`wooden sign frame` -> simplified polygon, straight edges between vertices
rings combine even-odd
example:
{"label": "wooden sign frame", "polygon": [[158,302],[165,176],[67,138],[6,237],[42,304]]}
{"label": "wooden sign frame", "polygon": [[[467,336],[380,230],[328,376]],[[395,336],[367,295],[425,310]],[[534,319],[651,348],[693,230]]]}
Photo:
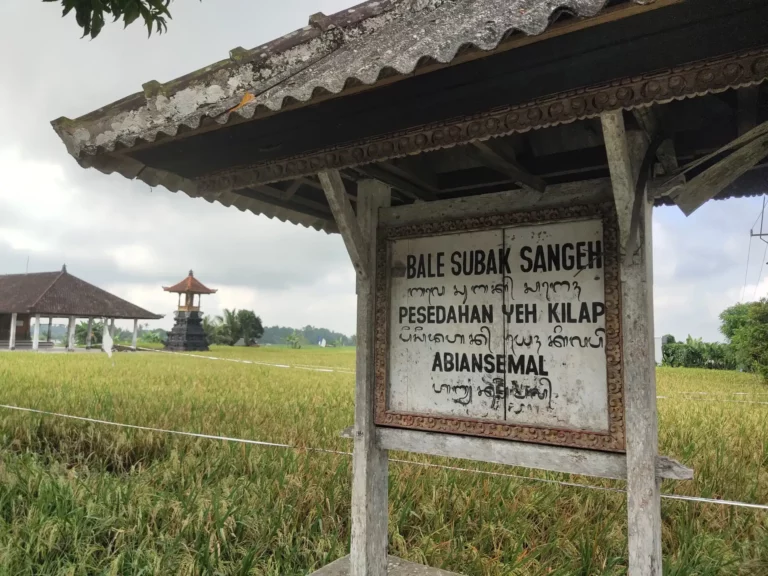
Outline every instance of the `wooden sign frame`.
{"label": "wooden sign frame", "polygon": [[[625,452],[625,425],[624,384],[622,369],[621,306],[621,290],[619,278],[619,236],[615,208],[611,203],[587,206],[576,206],[524,212],[514,212],[400,226],[380,226],[377,233],[376,263],[374,357],[375,383],[374,415],[375,425],[537,443],[613,452]],[[463,232],[485,231],[521,225],[549,224],[600,218],[603,224],[606,358],[609,428],[608,433],[517,424],[462,417],[394,411],[388,407],[390,294],[392,275],[391,249],[393,241],[411,238],[419,238]]]}

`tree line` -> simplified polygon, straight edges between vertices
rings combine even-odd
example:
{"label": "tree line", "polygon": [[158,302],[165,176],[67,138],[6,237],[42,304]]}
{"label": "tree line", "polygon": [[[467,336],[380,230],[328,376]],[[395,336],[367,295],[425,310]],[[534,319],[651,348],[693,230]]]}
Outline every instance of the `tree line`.
{"label": "tree line", "polygon": [[684,341],[678,342],[671,335],[664,336],[662,347],[664,365],[675,367],[694,367],[716,369],[739,370],[758,374],[768,380],[768,298],[755,302],[737,304],[726,309],[720,315],[721,324],[720,330],[726,339],[725,343],[708,343],[690,336]]}
{"label": "tree line", "polygon": [[300,348],[307,345],[314,345],[324,340],[328,346],[354,346],[356,342],[355,336],[349,337],[343,334],[326,329],[308,325],[300,329],[278,326],[264,327],[261,318],[250,310],[224,309],[221,316],[206,315],[203,319],[203,325],[209,344],[234,345],[242,340],[242,344],[247,345],[259,344],[286,345],[295,348]]}

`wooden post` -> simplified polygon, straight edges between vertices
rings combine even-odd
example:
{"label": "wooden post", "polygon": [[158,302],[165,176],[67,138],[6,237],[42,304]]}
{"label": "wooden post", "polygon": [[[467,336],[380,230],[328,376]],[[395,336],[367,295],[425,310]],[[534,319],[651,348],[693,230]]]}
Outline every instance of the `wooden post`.
{"label": "wooden post", "polygon": [[86,349],[90,349],[92,342],[93,331],[92,330],[93,322],[93,318],[88,318],[87,332],[86,341]]}
{"label": "wooden post", "polygon": [[132,338],[132,342],[131,346],[134,351],[137,349],[138,329],[138,319],[134,319],[133,333]]}
{"label": "wooden post", "polygon": [[[652,241],[652,204],[643,192],[641,218],[638,232],[640,239],[636,253],[622,257],[621,271],[622,305],[623,368],[625,387],[625,400],[627,471],[629,576],[661,576],[662,570],[660,480],[657,476],[655,464],[658,452],[658,434],[654,348]],[[620,222],[630,222],[634,195],[634,187],[644,151],[637,138],[626,138],[622,111],[602,114],[603,129]],[[629,237],[622,230],[622,240]]]}
{"label": "wooden post", "polygon": [[112,339],[114,339],[115,327],[115,319],[111,317],[109,325],[109,334]]}
{"label": "wooden post", "polygon": [[67,351],[74,351],[75,347],[75,337],[76,319],[74,316],[70,316],[69,319],[67,335]]}
{"label": "wooden post", "polygon": [[52,317],[49,317],[48,320],[47,338],[47,342],[50,342],[51,340]]}
{"label": "wooden post", "polygon": [[374,343],[375,243],[379,208],[389,206],[391,202],[391,189],[385,184],[375,180],[358,181],[357,210],[356,218],[338,171],[330,170],[318,175],[357,274],[357,337],[354,440],[352,494],[352,517],[350,565],[350,576],[387,576],[388,508],[388,452],[379,447],[376,438],[374,420],[374,374],[373,365]]}
{"label": "wooden post", "polygon": [[391,202],[391,189],[385,184],[376,180],[363,180],[358,182],[357,220],[367,251],[363,261],[368,263],[364,277],[358,276],[357,285],[357,346],[355,408],[355,428],[353,466],[352,507],[351,576],[387,576],[388,513],[388,451],[381,449],[376,440],[373,409],[375,382],[373,365],[374,345],[374,308],[376,235],[379,208],[389,206]]}
{"label": "wooden post", "polygon": [[11,313],[11,321],[9,339],[9,350],[15,350],[16,331],[17,313]]}
{"label": "wooden post", "polygon": [[40,315],[36,313],[35,318],[35,322],[33,332],[33,342],[32,347],[34,351],[39,351],[39,344],[40,322]]}

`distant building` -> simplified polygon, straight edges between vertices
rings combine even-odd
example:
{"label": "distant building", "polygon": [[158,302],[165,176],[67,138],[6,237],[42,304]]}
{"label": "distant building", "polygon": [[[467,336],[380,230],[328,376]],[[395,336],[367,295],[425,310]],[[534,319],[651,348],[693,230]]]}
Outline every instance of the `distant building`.
{"label": "distant building", "polygon": [[[72,275],[63,266],[61,271],[23,274],[0,275],[0,347],[11,349],[36,349],[53,346],[50,337],[52,318],[69,318],[67,349],[74,349],[75,324],[78,319],[89,319],[88,344],[90,344],[92,322],[94,318],[112,321],[109,330],[113,331],[115,319],[134,320],[133,345],[135,349],[138,330],[138,320],[160,319],[164,316],[152,313]],[[48,331],[45,340],[40,339],[40,317],[48,318]]]}

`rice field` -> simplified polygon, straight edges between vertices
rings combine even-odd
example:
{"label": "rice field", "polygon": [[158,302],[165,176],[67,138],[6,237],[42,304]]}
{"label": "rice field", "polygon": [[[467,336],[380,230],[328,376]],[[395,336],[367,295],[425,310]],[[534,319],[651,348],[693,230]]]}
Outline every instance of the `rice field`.
{"label": "rice field", "polygon": [[[350,458],[340,455],[254,446],[126,429],[0,409],[0,575],[214,574],[303,575],[349,552]],[[218,348],[208,355],[257,361],[245,364],[152,353],[116,354],[112,361],[100,354],[0,354],[0,403],[138,425],[346,451],[352,447],[338,432],[352,424],[354,349],[269,349]],[[389,550],[398,556],[472,576],[619,575],[627,573],[625,495],[409,464],[390,465]],[[663,483],[665,492],[768,504],[768,406],[745,401],[768,401],[768,386],[746,374],[679,369],[659,369],[660,451],[696,469],[695,481]],[[664,500],[662,504],[665,575],[768,575],[768,511]],[[394,453],[393,457],[621,488],[624,483]],[[301,367],[340,370],[326,373]]]}

